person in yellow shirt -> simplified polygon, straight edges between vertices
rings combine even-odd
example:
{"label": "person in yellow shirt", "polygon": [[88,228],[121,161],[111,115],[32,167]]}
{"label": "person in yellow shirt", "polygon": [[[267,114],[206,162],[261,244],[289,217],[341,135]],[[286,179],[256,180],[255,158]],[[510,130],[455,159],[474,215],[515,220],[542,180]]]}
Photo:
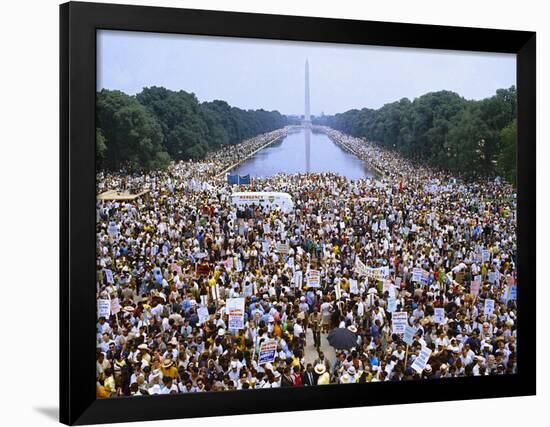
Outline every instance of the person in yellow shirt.
{"label": "person in yellow shirt", "polygon": [[106,398],[110,397],[109,394],[109,393],[104,385],[102,380],[99,380],[96,385],[96,398]]}
{"label": "person in yellow shirt", "polygon": [[109,396],[114,396],[116,393],[116,385],[115,380],[112,369],[108,367],[105,371],[104,387],[106,392]]}
{"label": "person in yellow shirt", "polygon": [[167,376],[173,378],[177,378],[178,374],[178,370],[174,365],[172,360],[168,358],[165,358],[163,362],[161,367],[161,371],[163,375],[163,376]]}

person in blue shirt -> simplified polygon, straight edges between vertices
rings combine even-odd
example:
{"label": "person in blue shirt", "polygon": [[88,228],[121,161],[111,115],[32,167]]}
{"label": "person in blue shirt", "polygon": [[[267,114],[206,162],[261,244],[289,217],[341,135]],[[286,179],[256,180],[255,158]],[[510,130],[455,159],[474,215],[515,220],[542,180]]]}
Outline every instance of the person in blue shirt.
{"label": "person in blue shirt", "polygon": [[381,327],[379,319],[376,319],[374,323],[372,325],[370,331],[371,335],[375,341],[378,341],[380,339],[381,333]]}

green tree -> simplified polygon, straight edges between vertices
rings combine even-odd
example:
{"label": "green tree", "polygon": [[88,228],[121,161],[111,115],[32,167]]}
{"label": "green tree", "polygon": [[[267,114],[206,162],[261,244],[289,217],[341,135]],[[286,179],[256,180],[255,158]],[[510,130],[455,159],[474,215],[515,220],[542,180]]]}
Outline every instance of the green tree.
{"label": "green tree", "polygon": [[100,132],[100,137],[96,136],[99,142],[106,142],[107,150],[100,146],[97,151],[103,153],[102,166],[108,169],[116,169],[123,167],[132,170],[157,168],[166,166],[168,157],[164,149],[162,129],[154,116],[134,98],[119,91],[103,90],[97,94],[96,107],[96,122]]}
{"label": "green tree", "polygon": [[515,185],[517,184],[517,120],[514,120],[500,132],[501,150],[497,160],[497,171],[501,174],[503,178]]}

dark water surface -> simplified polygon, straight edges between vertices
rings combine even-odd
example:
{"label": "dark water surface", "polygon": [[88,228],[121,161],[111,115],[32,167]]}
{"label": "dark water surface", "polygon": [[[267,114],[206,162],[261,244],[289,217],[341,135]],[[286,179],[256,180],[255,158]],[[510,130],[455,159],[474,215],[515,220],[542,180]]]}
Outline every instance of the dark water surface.
{"label": "dark water surface", "polygon": [[309,129],[301,129],[300,131],[289,135],[257,153],[233,170],[231,174],[245,175],[249,174],[253,177],[263,177],[275,175],[280,172],[289,173],[322,172],[335,172],[354,180],[375,175],[367,165],[355,156],[336,145],[326,134],[313,132]]}

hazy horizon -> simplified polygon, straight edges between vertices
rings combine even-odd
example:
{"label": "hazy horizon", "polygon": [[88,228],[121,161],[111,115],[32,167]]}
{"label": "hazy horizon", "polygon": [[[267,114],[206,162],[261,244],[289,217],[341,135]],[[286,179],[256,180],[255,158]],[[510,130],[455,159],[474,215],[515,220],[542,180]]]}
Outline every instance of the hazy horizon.
{"label": "hazy horizon", "polygon": [[158,86],[195,93],[200,102],[221,99],[238,108],[276,110],[287,115],[302,115],[304,108],[304,66],[307,58],[310,68],[311,110],[313,115],[340,113],[355,108],[377,108],[406,97],[412,100],[426,93],[442,90],[450,90],[467,99],[481,99],[494,95],[497,89],[509,87],[516,84],[516,59],[514,54],[445,51],[338,44],[165,34],[99,30],[97,34],[97,90],[105,89],[120,90],[131,95],[138,93],[145,87]]}

